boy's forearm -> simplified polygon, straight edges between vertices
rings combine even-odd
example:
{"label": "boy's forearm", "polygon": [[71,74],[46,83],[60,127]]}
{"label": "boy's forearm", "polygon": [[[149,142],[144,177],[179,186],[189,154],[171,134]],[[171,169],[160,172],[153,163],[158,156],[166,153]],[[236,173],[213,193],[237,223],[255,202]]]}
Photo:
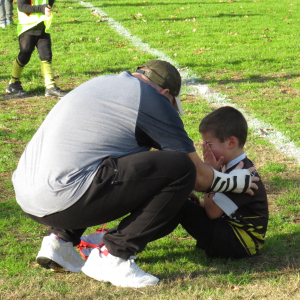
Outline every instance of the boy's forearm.
{"label": "boy's forearm", "polygon": [[214,194],[205,194],[204,197],[204,205],[206,212],[207,216],[211,219],[215,219],[218,218],[223,215],[224,212],[223,211],[219,206],[214,203],[213,198]]}

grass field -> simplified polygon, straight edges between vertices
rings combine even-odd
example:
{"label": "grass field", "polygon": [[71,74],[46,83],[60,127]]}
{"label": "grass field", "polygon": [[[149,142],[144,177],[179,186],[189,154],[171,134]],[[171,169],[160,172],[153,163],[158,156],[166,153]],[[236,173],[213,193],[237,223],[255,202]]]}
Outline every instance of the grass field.
{"label": "grass field", "polygon": [[[25,147],[47,114],[58,100],[44,97],[44,88],[40,70],[40,62],[36,51],[22,74],[23,88],[29,92],[25,98],[5,96],[5,88],[9,80],[12,64],[18,53],[18,41],[15,25],[1,30],[0,51],[0,299],[170,299],[300,299],[300,170],[298,162],[276,149],[276,144],[268,141],[268,130],[279,131],[293,142],[296,147],[300,147],[300,103],[299,99],[300,73],[299,3],[291,0],[231,1],[177,1],[159,0],[147,1],[97,0],[83,3],[79,1],[56,1],[54,9],[54,20],[52,25],[53,63],[58,86],[69,91],[85,81],[99,75],[115,73],[125,70],[134,71],[136,66],[156,57],[161,53],[173,60],[179,68],[188,68],[189,74],[202,83],[207,83],[211,91],[226,95],[230,102],[247,112],[251,118],[270,124],[271,128],[250,131],[246,149],[248,156],[254,161],[267,189],[269,201],[270,219],[265,246],[258,256],[239,261],[208,259],[203,252],[195,249],[195,242],[180,227],[167,237],[149,244],[144,252],[138,255],[137,263],[142,269],[159,277],[161,281],[156,287],[143,289],[119,288],[93,280],[81,273],[56,273],[40,268],[34,261],[47,228],[31,221],[24,215],[15,201],[11,176]],[[201,142],[197,128],[200,120],[214,108],[197,94],[192,94],[187,90],[183,96],[184,115],[182,120],[201,155]],[[121,27],[127,29],[131,35],[120,35],[115,29]],[[141,38],[137,43],[134,37]]]}

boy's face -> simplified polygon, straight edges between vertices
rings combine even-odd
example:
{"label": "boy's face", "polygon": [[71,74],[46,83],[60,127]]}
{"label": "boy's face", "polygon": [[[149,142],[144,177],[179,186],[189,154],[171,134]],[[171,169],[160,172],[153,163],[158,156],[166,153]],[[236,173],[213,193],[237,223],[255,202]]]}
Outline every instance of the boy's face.
{"label": "boy's face", "polygon": [[228,148],[228,141],[221,143],[219,139],[209,132],[205,132],[207,133],[201,133],[203,143],[207,144],[211,149],[217,160],[219,160],[222,155],[225,159],[226,160]]}

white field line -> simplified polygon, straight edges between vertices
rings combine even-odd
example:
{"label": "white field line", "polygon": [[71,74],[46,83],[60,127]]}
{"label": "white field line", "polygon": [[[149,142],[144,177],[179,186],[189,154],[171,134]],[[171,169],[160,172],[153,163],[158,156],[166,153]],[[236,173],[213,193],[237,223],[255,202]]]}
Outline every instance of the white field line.
{"label": "white field line", "polygon": [[90,3],[82,1],[77,1],[83,6],[92,10],[103,18],[105,18],[109,26],[122,36],[129,40],[139,49],[151,54],[158,59],[167,61],[177,67],[182,77],[184,83],[192,92],[200,94],[205,99],[213,106],[217,107],[226,106],[230,106],[237,107],[244,115],[247,120],[249,127],[256,133],[267,139],[284,155],[291,158],[294,158],[299,165],[300,163],[300,148],[296,147],[294,143],[289,138],[284,136],[281,132],[272,129],[272,125],[261,121],[253,117],[244,111],[242,108],[238,107],[225,96],[218,93],[212,93],[207,85],[197,83],[195,79],[196,75],[193,74],[191,69],[184,68],[180,68],[176,62],[159,50],[152,48],[146,43],[145,43],[139,38],[133,35],[124,27],[118,22],[108,16],[104,11],[97,7],[95,7]]}

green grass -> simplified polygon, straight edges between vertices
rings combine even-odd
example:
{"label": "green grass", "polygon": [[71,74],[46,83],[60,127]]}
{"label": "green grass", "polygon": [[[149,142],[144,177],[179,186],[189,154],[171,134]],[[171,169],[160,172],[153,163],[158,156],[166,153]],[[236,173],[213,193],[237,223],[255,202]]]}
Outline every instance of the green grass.
{"label": "green grass", "polygon": [[[18,40],[16,34],[16,25],[1,31],[0,48],[0,260],[0,299],[134,299],[298,299],[300,256],[298,246],[300,241],[299,168],[293,160],[286,158],[263,138],[250,131],[246,149],[248,156],[253,159],[262,176],[269,195],[270,207],[270,219],[265,246],[260,255],[249,259],[237,261],[207,258],[203,251],[195,249],[195,243],[180,226],[169,236],[149,244],[144,252],[139,254],[137,263],[145,271],[155,274],[162,282],[156,287],[139,290],[119,288],[92,280],[83,274],[57,274],[36,266],[35,258],[47,228],[28,219],[15,202],[11,176],[27,143],[57,100],[43,97],[44,89],[38,54],[34,53],[22,76],[23,87],[30,92],[27,98],[10,98],[4,95],[13,61],[18,56]],[[141,1],[96,1],[91,2],[95,7],[99,7],[146,43],[170,56],[182,67],[188,66],[193,74],[208,83],[213,90],[227,95],[233,101],[259,119],[270,124],[273,128],[281,131],[299,146],[299,85],[299,3],[287,1],[188,1],[169,1],[165,0]],[[134,71],[135,67],[154,57],[140,49],[114,31],[102,17],[95,15],[76,1],[57,1],[55,9],[55,17],[52,25],[53,61],[57,84],[68,91],[94,76],[115,73],[125,70]],[[182,96],[185,115],[182,119],[190,136],[195,142],[198,151],[201,155],[201,143],[198,128],[200,120],[213,109],[198,97],[187,94]],[[109,228],[114,226],[117,222],[108,223]]]}

